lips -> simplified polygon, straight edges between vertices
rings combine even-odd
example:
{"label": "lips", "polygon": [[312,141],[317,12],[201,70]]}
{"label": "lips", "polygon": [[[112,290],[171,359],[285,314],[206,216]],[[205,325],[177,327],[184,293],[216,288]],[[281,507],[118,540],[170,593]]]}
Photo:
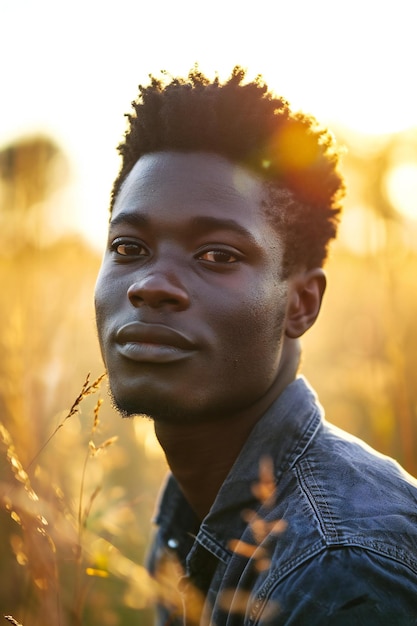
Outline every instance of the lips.
{"label": "lips", "polygon": [[160,363],[167,363],[181,360],[188,357],[196,348],[195,344],[187,337],[178,331],[160,324],[150,324],[139,322],[133,322],[120,327],[116,334],[116,341],[120,354],[130,360],[139,362]]}

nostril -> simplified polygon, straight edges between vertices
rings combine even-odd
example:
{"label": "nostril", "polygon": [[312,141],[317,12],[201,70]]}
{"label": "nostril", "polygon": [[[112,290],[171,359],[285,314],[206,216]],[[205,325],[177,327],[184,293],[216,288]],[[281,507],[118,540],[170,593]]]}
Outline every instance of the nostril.
{"label": "nostril", "polygon": [[128,289],[128,297],[130,301],[136,305],[140,305],[140,304],[143,300],[136,292],[133,286]]}
{"label": "nostril", "polygon": [[132,284],[128,289],[127,295],[132,304],[137,307],[146,305],[155,308],[166,306],[177,308],[186,308],[189,303],[188,293],[182,285],[177,284],[173,281],[162,275],[153,275]]}

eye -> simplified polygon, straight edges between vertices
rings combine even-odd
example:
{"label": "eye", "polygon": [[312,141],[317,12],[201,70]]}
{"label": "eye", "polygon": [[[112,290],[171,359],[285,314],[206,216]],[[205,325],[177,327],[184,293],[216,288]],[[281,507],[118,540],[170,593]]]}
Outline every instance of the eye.
{"label": "eye", "polygon": [[148,252],[145,247],[141,244],[137,242],[129,240],[117,239],[110,246],[111,251],[122,257],[141,257],[148,256]]}
{"label": "eye", "polygon": [[216,264],[220,263],[225,264],[229,264],[234,263],[238,261],[237,255],[229,251],[218,249],[214,249],[212,250],[208,250],[200,254],[198,258],[201,260]]}

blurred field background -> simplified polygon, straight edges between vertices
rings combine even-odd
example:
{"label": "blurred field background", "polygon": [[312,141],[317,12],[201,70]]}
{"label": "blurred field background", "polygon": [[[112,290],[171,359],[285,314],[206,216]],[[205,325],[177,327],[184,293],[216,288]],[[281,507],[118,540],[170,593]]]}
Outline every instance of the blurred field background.
{"label": "blurred field background", "polygon": [[[417,119],[406,115],[411,93],[395,94],[411,77],[412,50],[403,49],[408,22],[404,3],[398,2],[396,17],[380,9],[403,56],[393,64],[384,55],[382,27],[368,39],[374,16],[351,8],[343,17],[359,56],[342,55],[337,59],[351,109],[337,109],[337,84],[329,91],[322,57],[314,57],[313,40],[302,30],[310,64],[297,60],[294,50],[281,83],[271,79],[276,43],[266,25],[273,2],[261,2],[257,8],[263,27],[254,38],[250,13],[235,31],[238,3],[218,27],[225,41],[213,52],[213,27],[203,35],[189,25],[193,55],[177,46],[188,4],[179,4],[184,13],[174,15],[168,6],[160,31],[155,30],[156,13],[142,20],[142,39],[131,36],[133,3],[121,1],[118,14],[79,7],[61,15],[46,0],[36,5],[23,1],[24,20],[6,3],[0,9],[9,19],[15,47],[8,46],[8,91],[0,128],[0,616],[9,615],[25,626],[89,625],[118,626],[151,624],[154,591],[142,567],[158,490],[166,471],[165,461],[155,441],[151,424],[145,420],[121,420],[110,406],[99,353],[94,326],[93,291],[101,255],[109,189],[118,167],[114,149],[123,134],[123,116],[146,74],[170,63],[171,72],[184,72],[196,60],[202,59],[202,68],[231,68],[237,60],[259,71],[267,64],[266,78],[273,88],[330,124],[344,148],[343,166],[348,188],[342,225],[327,266],[329,284],[319,322],[306,338],[303,371],[318,392],[329,420],[362,438],[383,453],[396,457],[410,473],[417,474],[417,329]],[[325,2],[318,2],[317,29],[324,15],[335,28],[331,39],[341,37],[340,19]],[[350,119],[346,111],[362,111],[377,91],[379,103],[370,117]],[[69,23],[79,30],[60,46],[59,27]],[[293,14],[285,15],[289,28],[302,28]],[[124,39],[126,50],[115,50],[116,30]],[[362,64],[372,69],[368,83],[361,73]],[[76,47],[82,47],[84,58],[76,58]],[[36,112],[33,118],[24,116],[25,108]],[[247,35],[251,34],[252,48],[247,52]],[[111,109],[110,103],[114,85],[117,93]],[[315,92],[322,92],[322,101],[314,101]],[[91,81],[81,72],[86,64]],[[313,59],[319,64],[312,75]],[[151,49],[154,41],[165,43]]]}

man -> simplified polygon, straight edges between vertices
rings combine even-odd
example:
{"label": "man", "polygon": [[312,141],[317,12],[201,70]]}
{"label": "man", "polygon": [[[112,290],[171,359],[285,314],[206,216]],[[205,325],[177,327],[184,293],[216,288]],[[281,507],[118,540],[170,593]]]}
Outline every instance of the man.
{"label": "man", "polygon": [[226,82],[210,81],[195,68],[186,79],[156,80],[141,88],[121,150],[122,166],[113,188],[108,244],[96,287],[96,306],[99,337],[114,404],[123,415],[149,414],[171,470],[156,520],[158,528],[148,565],[157,583],[159,596],[158,623],[228,625],[417,624],[417,484],[397,464],[325,422],[313,392],[299,375],[300,339],[317,318],[326,283],[323,268],[329,240],[335,236],[343,187],[332,137],[309,116],[292,113],[287,103],[271,94],[260,79],[245,84],[245,73],[237,67]]}

